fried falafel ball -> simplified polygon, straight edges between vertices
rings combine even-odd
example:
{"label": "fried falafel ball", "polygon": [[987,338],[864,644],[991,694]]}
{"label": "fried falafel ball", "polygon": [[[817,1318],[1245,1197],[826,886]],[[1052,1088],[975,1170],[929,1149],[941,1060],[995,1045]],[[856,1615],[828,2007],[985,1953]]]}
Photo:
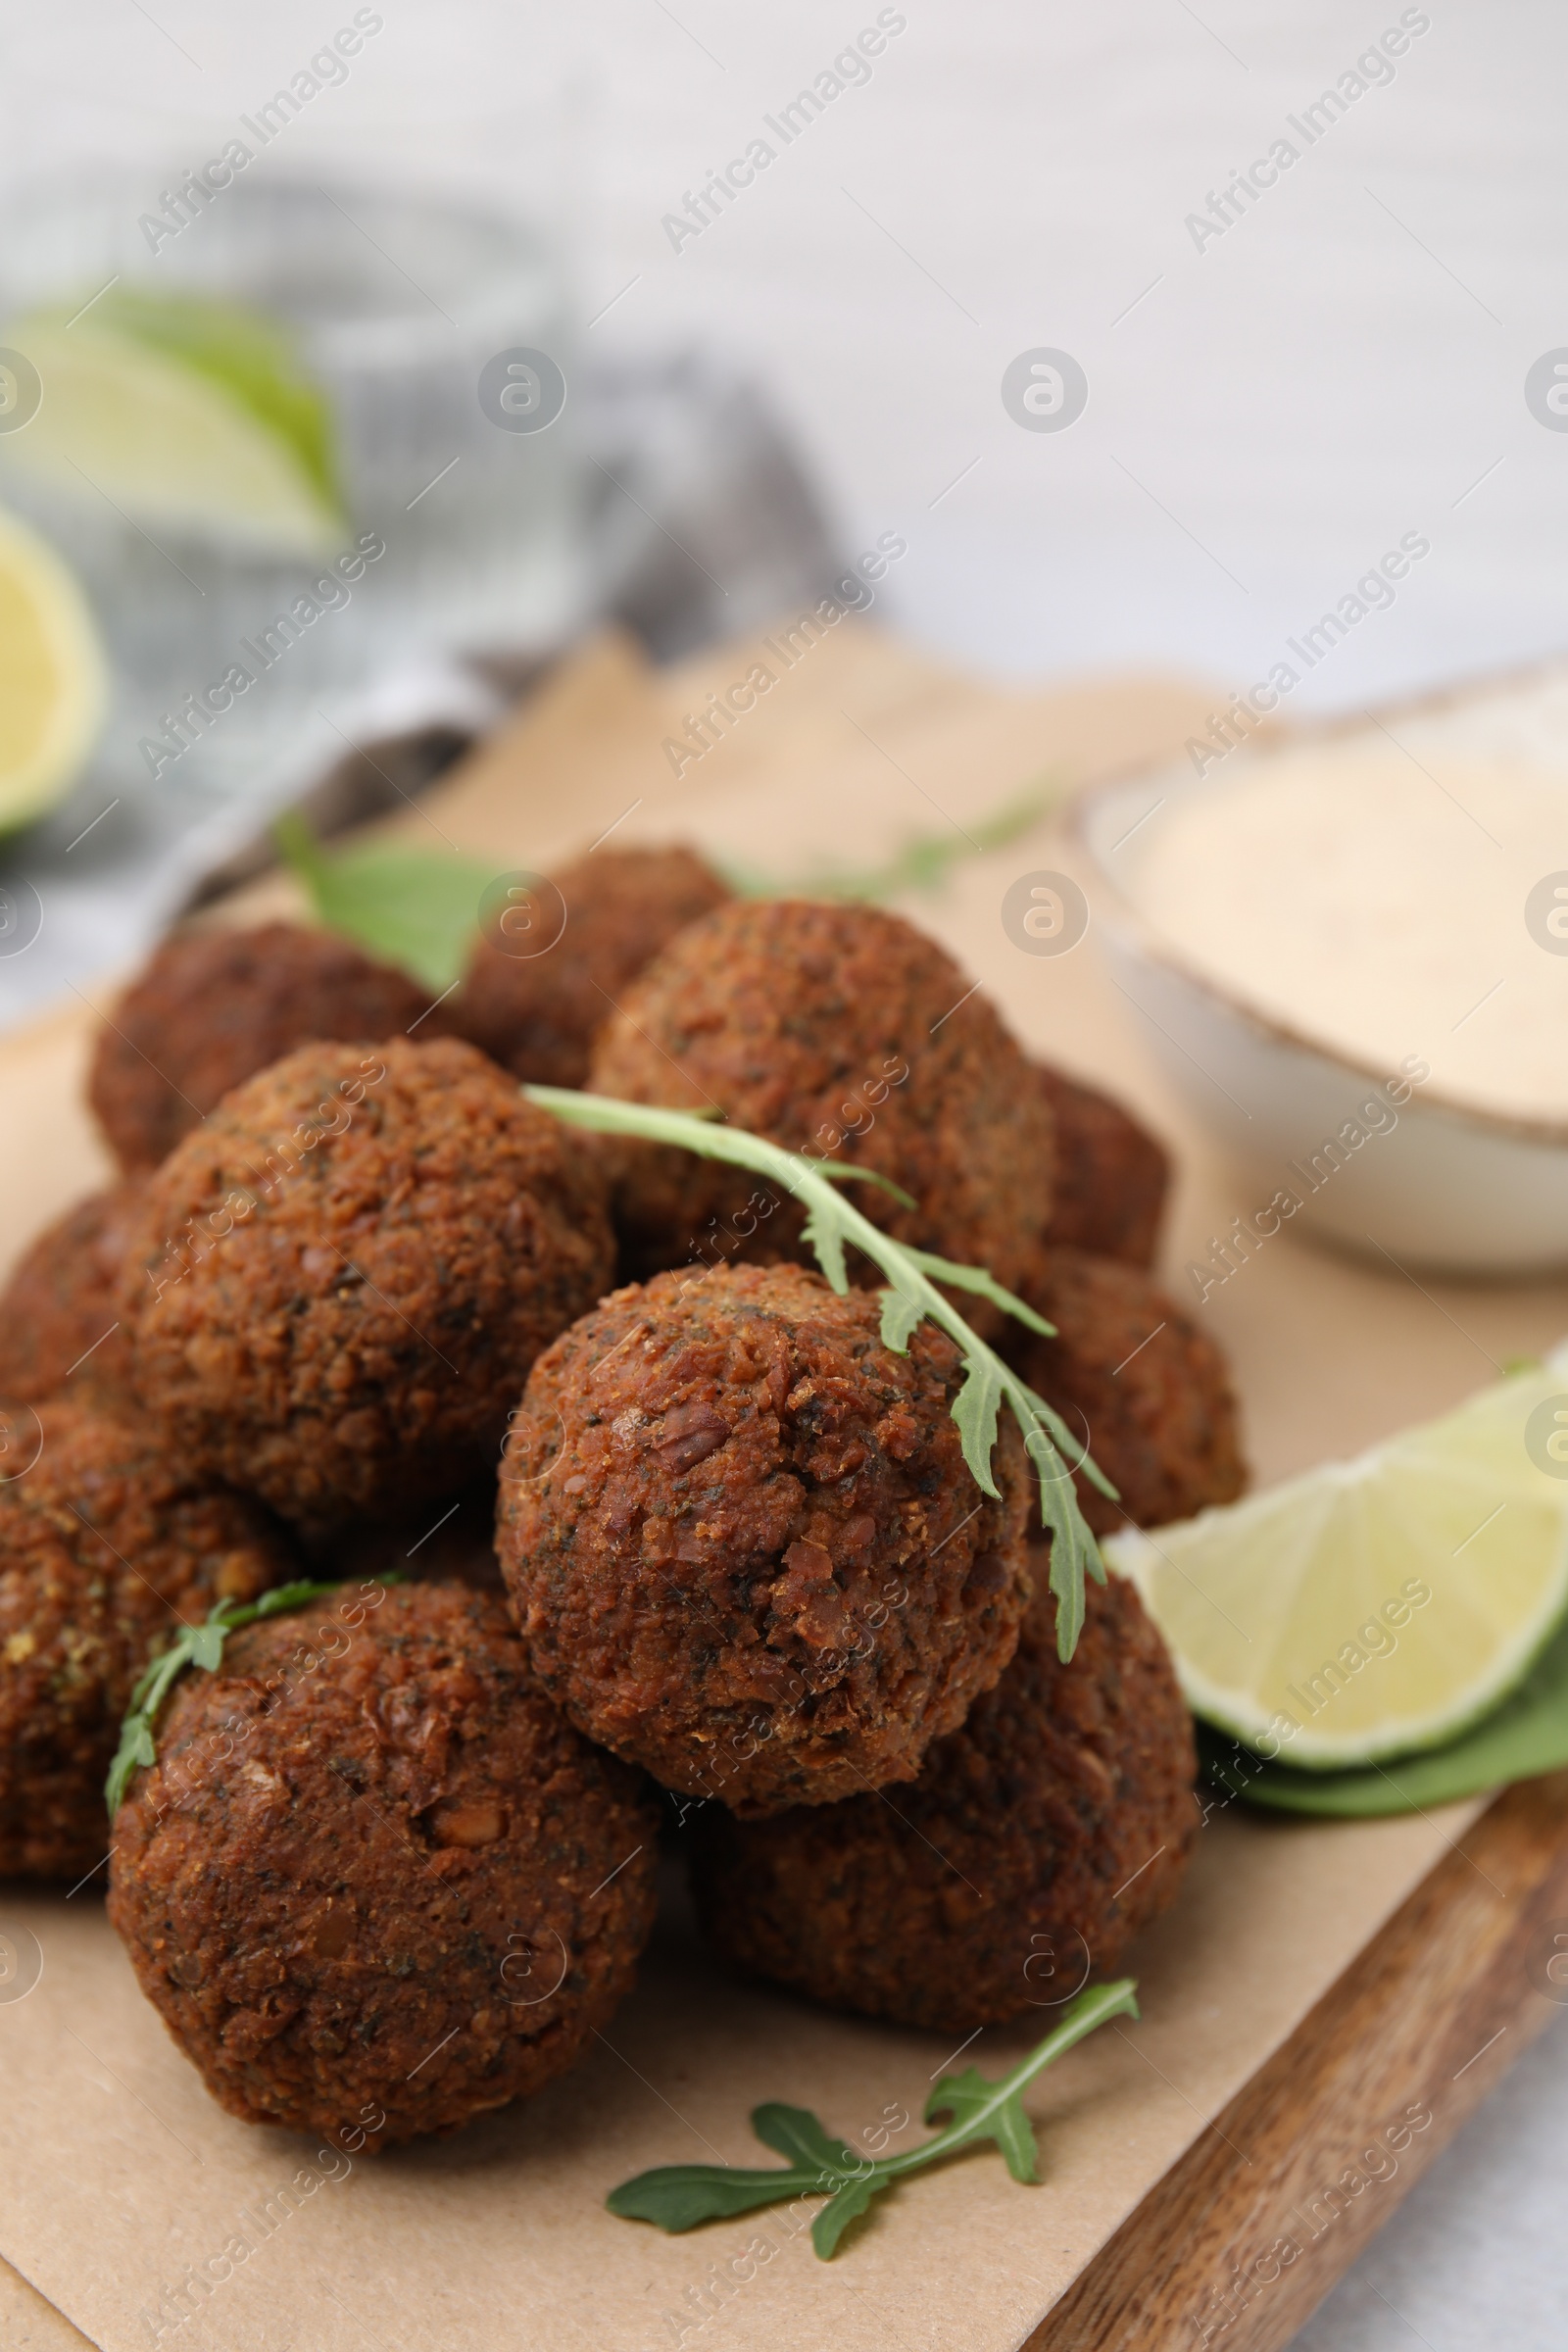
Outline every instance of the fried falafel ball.
{"label": "fried falafel ball", "polygon": [[700,1925],[729,1962],[835,2007],[955,2035],[1035,2014],[1046,2029],[1084,1981],[1114,1976],[1134,1936],[1169,1904],[1183,1876],[1198,1828],[1193,1732],[1164,1645],[1128,1582],[1087,1587],[1085,1624],[1072,1661],[1060,1664],[1044,1570],[1012,1662],[957,1730],[934,1744],[910,1787],[745,1824],[712,1805],[694,1816],[693,1871]]}
{"label": "fried falafel ball", "polygon": [[199,1621],[220,1598],[247,1600],[296,1572],[291,1549],[269,1517],[241,1495],[207,1484],[158,1446],[144,1422],[127,1422],[74,1398],[5,1410],[9,1448],[20,1467],[0,1485],[0,1875],[78,1876],[102,1860],[109,1844],[103,1789],[132,1688],[152,1651],[165,1646],[182,1620]]}
{"label": "fried falafel ball", "polygon": [[374,1041],[407,1033],[416,1020],[425,1040],[439,1031],[428,994],[404,972],[371,960],[351,943],[330,933],[279,921],[248,929],[218,928],[175,935],[159,947],[99,1032],[88,1087],[89,1103],[124,1171],[152,1168],[235,1087],[308,1040]]}
{"label": "fried falafel ball", "polygon": [[1058,1333],[1051,1340],[1012,1322],[1002,1348],[1018,1372],[1061,1416],[1069,1431],[1120,1492],[1114,1503],[1078,1473],[1075,1483],[1084,1515],[1096,1535],[1109,1533],[1129,1522],[1152,1529],[1190,1516],[1204,1506],[1232,1501],[1247,1485],[1236,1401],[1221,1350],[1145,1274],[1120,1262],[1068,1250],[1046,1249],[1019,1293]]}
{"label": "fried falafel ball", "polygon": [[[907,1210],[878,1186],[852,1186],[854,1205],[898,1239],[986,1268],[1009,1288],[1023,1270],[1052,1207],[1053,1114],[1031,1065],[993,1005],[940,947],[900,917],[872,906],[784,900],[735,902],[686,929],[634,983],[599,1037],[588,1078],[590,1091],[682,1109],[710,1109],[788,1149],[852,1162],[890,1178],[917,1202]],[[808,1259],[799,1202],[775,1199],[754,1176],[665,1146],[606,1138],[626,1272],[642,1273],[715,1254],[761,1262]]]}
{"label": "fried falafel ball", "polygon": [[1153,1261],[1169,1184],[1170,1158],[1155,1138],[1111,1098],[1049,1065],[1039,1065],[1039,1078],[1054,1116],[1056,1143],[1054,1201],[1045,1237],[1048,1246],[1068,1247],[1147,1269]]}
{"label": "fried falafel ball", "polygon": [[950,1408],[963,1376],[954,1343],[926,1323],[901,1357],[879,1341],[880,1302],[867,1292],[837,1297],[818,1276],[785,1265],[666,1274],[615,1293],[540,1357],[510,1439],[500,1482],[497,1552],[536,1678],[587,1735],[685,1793],[717,1794],[742,1815],[826,1801],[913,1773],[929,1740],[954,1728],[1009,1658],[1030,1589],[1024,1529],[1035,1496],[1020,1438],[1004,1415],[993,1466],[1000,1498],[986,1498],[967,1469]]}
{"label": "fried falafel ball", "polygon": [[0,1396],[29,1405],[72,1389],[110,1404],[134,1405],[128,1341],[119,1315],[117,1296],[126,1246],[139,1209],[142,1180],[131,1178],[81,1200],[35,1239],[21,1257],[0,1299]]}
{"label": "fried falafel ball", "polygon": [[614,1254],[601,1173],[591,1152],[472,1046],[452,1039],[416,1046],[398,1039],[375,1047],[307,1045],[233,1092],[150,1180],[122,1287],[138,1393],[182,1456],[268,1499],[286,1519],[321,1526],[365,1511],[387,1517],[416,1501],[457,1491],[496,1460],[510,1411],[539,1351],[609,1286]]}
{"label": "fried falafel ball", "polygon": [[638,1775],[587,1743],[528,1683],[522,1648],[500,1600],[452,1586],[384,1587],[304,1620],[284,1615],[230,1638],[220,1674],[183,1677],[157,1730],[158,1765],[137,1776],[116,1819],[109,1909],[146,1993],[219,2103],[245,2122],[348,2133],[355,2150],[454,2131],[475,2116],[533,2092],[571,2067],[630,1988],[652,1923],[656,1816]]}
{"label": "fried falafel ball", "polygon": [[730,898],[729,888],[692,850],[675,846],[601,851],[565,867],[530,905],[503,910],[475,942],[461,989],[450,1007],[454,1027],[524,1081],[576,1088],[585,1084],[592,1040],[629,981],[685,926]]}

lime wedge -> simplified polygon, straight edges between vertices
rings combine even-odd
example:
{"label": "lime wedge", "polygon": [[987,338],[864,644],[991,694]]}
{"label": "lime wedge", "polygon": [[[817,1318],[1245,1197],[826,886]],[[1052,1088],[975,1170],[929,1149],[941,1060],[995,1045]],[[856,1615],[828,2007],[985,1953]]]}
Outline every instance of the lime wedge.
{"label": "lime wedge", "polygon": [[0,836],[40,815],[62,798],[83,766],[102,720],[107,670],[92,616],[74,577],[54,551],[26,525],[0,511]]}
{"label": "lime wedge", "polygon": [[9,461],[89,499],[97,490],[137,522],[284,553],[321,554],[337,543],[345,528],[333,468],[329,410],[324,396],[300,368],[290,337],[271,322],[229,304],[111,292],[71,324],[69,312],[34,314],[8,326],[7,338],[33,363],[43,389],[36,416],[4,444]]}
{"label": "lime wedge", "polygon": [[1489,1712],[1523,1680],[1568,1610],[1568,1362],[1560,1357],[1484,1390],[1451,1414],[1392,1439],[1350,1462],[1329,1464],[1266,1493],[1146,1536],[1129,1530],[1106,1541],[1106,1561],[1133,1579],[1166,1638],[1194,1712],[1263,1754],[1301,1770],[1332,1771],[1438,1746]]}

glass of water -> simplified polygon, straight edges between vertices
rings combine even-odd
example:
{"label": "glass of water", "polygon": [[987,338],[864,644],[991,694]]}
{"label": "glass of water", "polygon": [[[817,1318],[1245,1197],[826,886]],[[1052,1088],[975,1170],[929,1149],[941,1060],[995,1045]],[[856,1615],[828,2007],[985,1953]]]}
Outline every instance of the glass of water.
{"label": "glass of water", "polygon": [[575,367],[568,292],[557,255],[540,235],[476,199],[394,190],[373,182],[267,179],[254,170],[160,210],[170,234],[147,228],[148,175],[36,188],[13,207],[0,271],[0,342],[25,353],[25,319],[42,310],[87,321],[124,292],[235,305],[289,331],[300,368],[325,397],[343,508],[342,544],[296,556],[215,526],[123,512],[84,467],[44,471],[27,462],[25,429],[0,435],[0,500],[27,516],[78,570],[105,635],[113,672],[111,707],[92,780],[118,793],[268,802],[313,743],[329,756],[318,718],[434,657],[549,651],[581,623],[588,596],[580,456],[568,389]]}

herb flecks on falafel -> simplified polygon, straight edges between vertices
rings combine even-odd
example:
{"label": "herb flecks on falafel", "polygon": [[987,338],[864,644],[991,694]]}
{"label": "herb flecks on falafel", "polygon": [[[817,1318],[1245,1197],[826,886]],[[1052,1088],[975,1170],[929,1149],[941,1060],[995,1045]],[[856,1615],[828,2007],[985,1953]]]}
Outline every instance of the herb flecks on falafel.
{"label": "herb flecks on falafel", "polygon": [[[735,902],[683,930],[630,987],[597,1041],[586,1086],[595,1093],[722,1117],[788,1150],[842,1159],[889,1178],[915,1205],[868,1195],[865,1213],[899,1240],[990,1269],[1001,1283],[1014,1288],[1051,1210],[1054,1148],[1051,1106],[1030,1063],[988,998],[938,944],[896,915],[863,906],[781,900]],[[711,1226],[736,1238],[724,1251],[757,1262],[809,1260],[802,1208],[788,1198],[745,1235],[753,1180],[647,1141],[617,1141],[607,1152],[615,1171],[614,1211],[629,1275],[689,1261]]]}
{"label": "herb flecks on falafel", "polygon": [[219,2102],[244,2121],[339,2133],[350,2128],[369,2150],[424,2132],[442,2133],[538,2088],[571,2067],[629,1988],[653,1920],[652,1859],[658,1827],[636,1774],[588,1744],[530,1685],[521,1646],[499,1601],[452,1586],[397,1587],[300,1672],[300,1627],[284,1616],[234,1635],[218,1675],[188,1675],[176,1689],[160,1734],[158,1766],[137,1776],[116,1819],[109,1910],[146,1992]]}
{"label": "herb flecks on falafel", "polygon": [[1050,1065],[1037,1064],[1037,1079],[1053,1109],[1056,1141],[1054,1200],[1044,1237],[1047,1248],[1068,1247],[1146,1269],[1153,1263],[1170,1182],[1170,1161],[1162,1146],[1124,1106],[1103,1092]]}
{"label": "herb flecks on falafel", "polygon": [[610,1280],[613,1256],[601,1177],[585,1145],[521,1097],[515,1083],[468,1044],[446,1039],[422,1047],[398,1040],[373,1048],[308,1045],[236,1090],[150,1179],[122,1289],[139,1393],[180,1453],[263,1496],[287,1518],[319,1525],[454,1492],[496,1457],[512,1407],[538,1351],[597,1298]]}
{"label": "herb flecks on falafel", "polygon": [[545,892],[522,892],[522,903],[501,910],[473,943],[461,988],[448,1006],[454,1027],[522,1080],[568,1087],[585,1083],[594,1037],[612,1013],[624,989],[679,930],[729,899],[729,888],[692,850],[679,845],[665,848],[599,848],[550,878]]}
{"label": "herb flecks on falafel", "polygon": [[1043,1582],[1009,1665],[960,1727],[930,1747],[917,1777],[886,1803],[874,1793],[743,1823],[713,1805],[695,1816],[694,1878],[701,1922],[709,1937],[734,1964],[841,2008],[955,2034],[1052,2010],[1091,1980],[1115,1975],[1135,1936],[1170,1903],[1183,1877],[1199,1825],[1192,1727],[1165,1648],[1130,1583],[1116,1576],[1089,1592],[1084,1634],[1070,1664],[1058,1660]]}
{"label": "herb flecks on falafel", "polygon": [[71,1390],[110,1405],[134,1405],[128,1339],[119,1312],[118,1294],[125,1251],[140,1205],[142,1178],[128,1178],[81,1200],[39,1234],[22,1254],[0,1298],[0,1395],[10,1402],[34,1404]]}
{"label": "herb flecks on falafel", "polygon": [[1009,1422],[996,1452],[994,1499],[969,1473],[952,1408],[964,1375],[956,1346],[925,1324],[900,1355],[882,1344],[879,1301],[861,1291],[841,1296],[805,1269],[780,1266],[663,1275],[614,1294],[544,1354],[531,1377],[501,1478],[497,1550],[536,1675],[585,1732],[679,1790],[717,1795],[745,1814],[828,1800],[911,1774],[930,1740],[955,1727],[1010,1656],[1029,1588],[1024,1534],[1032,1484],[1020,1437]]}
{"label": "herb flecks on falafel", "polygon": [[223,927],[177,933],[160,946],[115,1005],[99,1031],[88,1085],[89,1102],[122,1166],[128,1171],[152,1168],[234,1088],[302,1044],[318,1039],[376,1041],[406,1034],[417,1022],[426,1040],[442,1026],[428,994],[399,969],[373,961],[357,947],[329,931],[276,921],[250,928]]}
{"label": "herb flecks on falafel", "polygon": [[0,1483],[0,1875],[78,1876],[105,1858],[103,1784],[131,1692],[150,1652],[162,1648],[184,1621],[201,1618],[221,1597],[247,1601],[289,1575],[296,1564],[279,1529],[247,1499],[205,1479],[161,1447],[145,1420],[126,1420],[75,1399],[43,1403],[33,1417],[36,1459]]}

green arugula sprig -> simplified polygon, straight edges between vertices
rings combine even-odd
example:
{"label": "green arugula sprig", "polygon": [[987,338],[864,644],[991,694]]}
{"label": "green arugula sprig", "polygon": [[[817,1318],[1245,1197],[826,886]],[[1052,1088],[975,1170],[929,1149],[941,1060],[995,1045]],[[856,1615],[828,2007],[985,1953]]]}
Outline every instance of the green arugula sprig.
{"label": "green arugula sprig", "polygon": [[[525,1085],[524,1096],[570,1125],[670,1144],[766,1175],[808,1204],[805,1233],[831,1287],[842,1296],[850,1290],[845,1250],[852,1246],[873,1261],[889,1280],[882,1297],[881,1338],[892,1350],[906,1354],[910,1335],[921,1320],[931,1319],[959,1345],[964,1381],[952,1407],[968,1466],[985,1494],[998,1495],[991,1464],[1004,1400],[1018,1423],[1039,1479],[1043,1523],[1053,1531],[1049,1584],[1056,1601],[1057,1648],[1063,1662],[1071,1658],[1083,1623],[1085,1571],[1104,1583],[1098,1547],[1081,1512],[1066,1459],[1077,1450],[1071,1435],[1051,1406],[987,1347],[937,1286],[942,1283],[984,1298],[1046,1336],[1055,1330],[986,1272],[899,1243],[872,1223],[835,1189],[834,1179],[873,1173],[833,1161],[815,1161],[749,1132],[696,1114],[564,1089]],[[1111,1500],[1117,1492],[1085,1451],[1075,1465]]]}
{"label": "green arugula sprig", "polygon": [[[478,929],[481,897],[496,877],[494,866],[459,853],[441,853],[385,839],[338,847],[322,844],[297,810],[275,820],[273,842],[305,889],[319,921],[376,956],[401,965],[434,991],[448,990],[461,976]],[[1055,803],[1058,788],[1030,789],[967,830],[910,837],[888,862],[864,869],[827,867],[785,878],[726,863],[722,871],[739,896],[759,898],[789,896],[880,901],[911,890],[938,890],[957,864],[1006,845],[1026,831]]]}
{"label": "green arugula sprig", "polygon": [[750,2122],[759,2139],[791,2161],[785,2169],[754,2170],[703,2163],[652,2169],[615,2188],[606,2202],[616,2217],[649,2221],[669,2233],[681,2233],[704,2223],[817,2193],[828,2197],[812,2224],[812,2243],[819,2259],[832,2260],[847,2228],[898,2180],[989,2140],[1001,2150],[1012,2179],[1025,2184],[1039,2180],[1037,2141],[1020,2094],[1052,2061],[1115,2016],[1139,2017],[1134,1979],[1084,1990],[1069,2003],[1058,2026],[1002,2080],[987,2080],[973,2065],[939,2082],[926,2099],[924,2122],[949,2114],[954,2120],[931,2139],[898,2156],[870,2159],[829,2134],[812,2112],[770,2102],[754,2109]]}
{"label": "green arugula sprig", "polygon": [[953,827],[942,833],[918,833],[907,836],[897,853],[881,865],[862,868],[828,866],[810,868],[790,878],[736,863],[723,863],[722,871],[738,895],[754,898],[801,896],[878,902],[912,891],[935,892],[944,886],[955,867],[1012,842],[1039,821],[1058,800],[1061,787],[1042,778],[1048,789],[1033,788],[1013,798],[965,832]]}
{"label": "green arugula sprig", "polygon": [[[106,1782],[106,1799],[111,1820],[117,1812],[135,1770],[157,1763],[154,1727],[172,1687],[187,1667],[194,1665],[212,1674],[220,1671],[227,1635],[247,1625],[281,1614],[342,1589],[342,1580],[324,1581],[296,1580],[271,1590],[253,1602],[220,1599],[203,1623],[184,1626],[169,1647],[152,1660],[134,1685],[120,1742]],[[397,1572],[388,1572],[379,1582],[397,1582]]]}

